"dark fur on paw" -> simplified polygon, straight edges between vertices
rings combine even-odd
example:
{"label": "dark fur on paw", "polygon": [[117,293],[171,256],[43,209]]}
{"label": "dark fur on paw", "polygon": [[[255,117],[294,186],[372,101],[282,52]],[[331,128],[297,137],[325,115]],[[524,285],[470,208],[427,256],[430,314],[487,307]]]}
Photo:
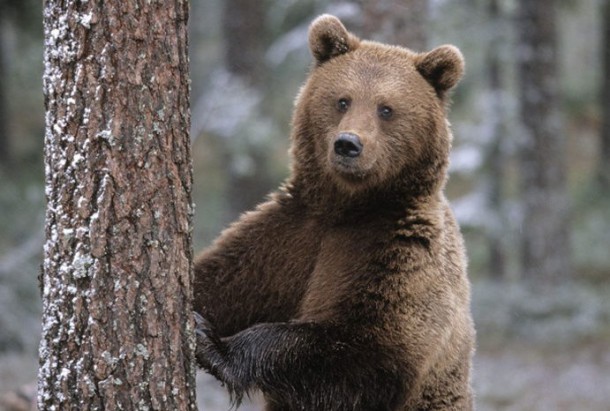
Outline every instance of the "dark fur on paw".
{"label": "dark fur on paw", "polygon": [[194,312],[196,339],[196,357],[198,365],[222,381],[218,372],[219,367],[222,366],[224,355],[226,351],[223,343],[216,333],[212,324],[198,313]]}
{"label": "dark fur on paw", "polygon": [[197,337],[198,341],[201,339],[206,339],[210,341],[219,351],[224,351],[224,345],[215,330],[212,324],[198,313],[193,311],[195,322],[195,330]]}
{"label": "dark fur on paw", "polygon": [[230,358],[228,358],[228,352],[227,343],[220,338],[216,332],[213,325],[199,314],[194,312],[196,339],[197,343],[196,350],[196,359],[199,366],[217,379],[227,387],[231,395],[233,404],[236,408],[242,401],[244,394],[247,394],[247,388],[244,387],[237,381],[230,365]]}

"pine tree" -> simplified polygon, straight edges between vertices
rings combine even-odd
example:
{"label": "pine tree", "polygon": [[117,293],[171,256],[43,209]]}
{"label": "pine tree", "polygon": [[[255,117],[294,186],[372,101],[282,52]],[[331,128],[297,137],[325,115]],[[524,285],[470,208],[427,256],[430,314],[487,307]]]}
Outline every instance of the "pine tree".
{"label": "pine tree", "polygon": [[43,333],[41,338],[38,404],[44,410],[108,410],[117,409],[196,410],[191,307],[192,250],[191,245],[191,192],[192,176],[188,133],[190,124],[187,37],[188,1],[176,0],[162,2],[47,0],[44,7],[45,55],[44,85],[46,113],[45,154],[47,209],[42,289],[43,299]]}

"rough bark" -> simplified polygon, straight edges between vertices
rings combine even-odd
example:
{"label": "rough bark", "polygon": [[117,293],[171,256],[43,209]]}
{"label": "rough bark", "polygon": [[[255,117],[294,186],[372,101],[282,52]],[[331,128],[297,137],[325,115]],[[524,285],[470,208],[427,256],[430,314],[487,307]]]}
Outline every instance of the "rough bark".
{"label": "rough bark", "polygon": [[569,235],[569,212],[566,182],[566,145],[560,110],[557,34],[557,2],[553,0],[520,0],[518,10],[519,41],[517,55],[521,106],[520,115],[524,133],[519,155],[523,216],[521,235],[523,271],[526,278],[542,282],[564,279],[570,275],[571,267]]}
{"label": "rough bark", "polygon": [[191,308],[192,251],[191,246],[191,191],[192,177],[188,133],[190,120],[187,39],[188,2],[184,0],[156,1],[104,1],[46,0],[44,9],[45,57],[44,87],[46,112],[45,163],[47,205],[42,291],[43,295],[43,331],[40,346],[38,406],[44,410],[104,410],[127,409],[176,410],[196,409]]}
{"label": "rough bark", "polygon": [[600,145],[601,145],[598,169],[599,182],[602,188],[605,192],[610,192],[610,98],[610,1],[606,0],[603,2],[602,41],[601,45],[602,49],[603,73],[602,92],[602,128]]}
{"label": "rough bark", "polygon": [[363,24],[364,38],[378,40],[392,44],[400,45],[418,51],[425,51],[427,48],[427,41],[426,28],[428,24],[428,0],[383,0],[381,1],[373,1],[363,2],[364,21]]}

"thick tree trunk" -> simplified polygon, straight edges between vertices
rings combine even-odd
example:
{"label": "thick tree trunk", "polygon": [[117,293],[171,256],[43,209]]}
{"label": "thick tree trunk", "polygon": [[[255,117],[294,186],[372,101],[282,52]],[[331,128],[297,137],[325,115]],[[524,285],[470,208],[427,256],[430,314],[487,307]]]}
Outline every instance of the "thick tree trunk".
{"label": "thick tree trunk", "polygon": [[569,234],[569,212],[566,181],[566,146],[560,111],[557,34],[556,24],[557,4],[556,0],[519,0],[519,40],[517,56],[520,86],[521,116],[524,134],[519,156],[524,219],[522,229],[522,260],[525,278],[541,282],[564,279],[570,275],[571,269]]}
{"label": "thick tree trunk", "polygon": [[363,2],[364,21],[363,34],[365,38],[377,40],[410,48],[416,51],[425,51],[427,47],[427,38],[426,29],[428,25],[428,12],[429,2],[425,0],[381,0]]}
{"label": "thick tree trunk", "polygon": [[40,410],[104,410],[127,409],[173,410],[196,410],[191,305],[191,186],[192,178],[188,132],[190,123],[187,36],[188,1],[178,0],[161,2],[46,0],[44,9],[45,55],[44,85],[46,112],[45,154],[47,209],[43,275],[43,333],[40,346],[39,403]]}
{"label": "thick tree trunk", "polygon": [[603,1],[603,17],[602,28],[603,32],[601,45],[602,49],[602,54],[603,68],[602,73],[603,77],[602,90],[602,120],[601,145],[598,169],[599,182],[605,192],[610,192],[610,0]]}

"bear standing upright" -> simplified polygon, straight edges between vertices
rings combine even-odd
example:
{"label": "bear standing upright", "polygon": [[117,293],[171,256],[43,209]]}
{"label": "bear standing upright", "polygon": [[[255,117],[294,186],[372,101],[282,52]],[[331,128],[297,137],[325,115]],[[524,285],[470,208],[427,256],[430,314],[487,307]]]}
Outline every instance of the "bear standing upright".
{"label": "bear standing upright", "polygon": [[443,192],[452,137],[446,118],[447,94],[463,75],[463,56],[454,46],[441,46],[427,53],[361,40],[349,33],[337,18],[323,14],[310,25],[309,45],[316,62],[295,103],[292,137],[292,170],[288,181],[264,203],[225,230],[211,247],[201,253],[196,260],[194,308],[204,318],[198,318],[197,359],[201,366],[227,385],[238,400],[249,390],[262,390],[268,411],[472,410],[470,375],[474,336],[463,240]]}

